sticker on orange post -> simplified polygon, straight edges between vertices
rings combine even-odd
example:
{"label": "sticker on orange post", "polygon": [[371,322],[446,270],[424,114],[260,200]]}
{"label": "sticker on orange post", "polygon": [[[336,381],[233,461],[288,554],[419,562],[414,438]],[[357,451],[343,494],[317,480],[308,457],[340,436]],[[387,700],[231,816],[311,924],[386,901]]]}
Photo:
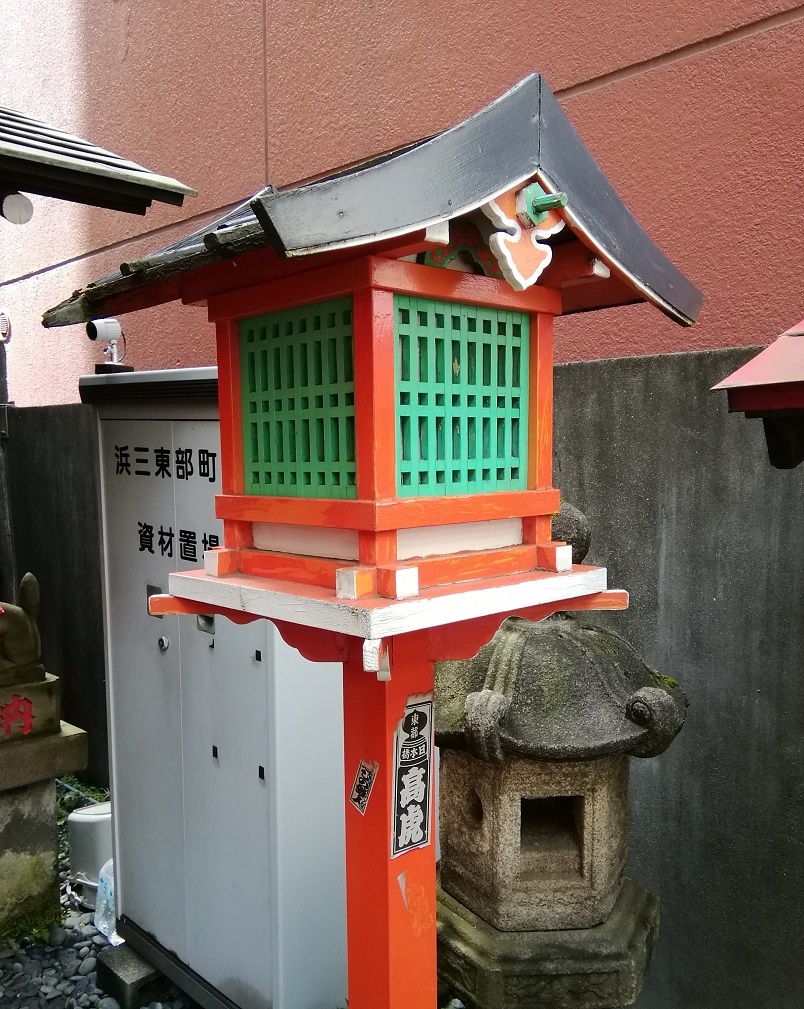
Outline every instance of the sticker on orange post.
{"label": "sticker on orange post", "polygon": [[361,815],[365,815],[366,810],[379,768],[378,762],[368,762],[362,759],[359,764],[350,794],[349,800]]}
{"label": "sticker on orange post", "polygon": [[433,700],[414,697],[409,699],[395,735],[391,851],[392,858],[414,849],[431,844],[431,763],[433,747]]}

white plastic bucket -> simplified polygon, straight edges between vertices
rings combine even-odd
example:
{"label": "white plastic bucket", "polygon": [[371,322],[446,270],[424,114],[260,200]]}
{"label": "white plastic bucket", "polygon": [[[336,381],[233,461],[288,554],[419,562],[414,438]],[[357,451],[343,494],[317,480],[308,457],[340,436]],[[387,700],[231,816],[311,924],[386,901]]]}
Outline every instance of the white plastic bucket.
{"label": "white plastic bucket", "polygon": [[83,906],[91,909],[95,908],[100,869],[112,856],[112,837],[111,802],[105,802],[80,808],[68,815],[68,831],[70,851],[70,886],[74,895]]}

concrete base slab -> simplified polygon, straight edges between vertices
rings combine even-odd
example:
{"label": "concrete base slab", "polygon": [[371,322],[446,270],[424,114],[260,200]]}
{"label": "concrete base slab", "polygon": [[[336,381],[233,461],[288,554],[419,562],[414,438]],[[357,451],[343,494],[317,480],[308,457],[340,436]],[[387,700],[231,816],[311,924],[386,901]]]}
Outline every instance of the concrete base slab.
{"label": "concrete base slab", "polygon": [[87,761],[87,736],[85,731],[62,721],[59,731],[49,735],[22,738],[3,744],[0,762],[0,792],[46,780],[51,780],[61,775],[85,768]]}
{"label": "concrete base slab", "polygon": [[134,1009],[163,999],[172,987],[170,980],[127,944],[115,947],[110,946],[102,948],[97,957],[97,985],[105,992],[117,1000],[122,1009]]}
{"label": "concrete base slab", "polygon": [[456,996],[470,1009],[611,1009],[632,1004],[638,996],[658,933],[659,901],[655,894],[627,879],[609,919],[594,928],[552,931],[500,932],[439,888],[438,895],[438,961],[440,1004]]}

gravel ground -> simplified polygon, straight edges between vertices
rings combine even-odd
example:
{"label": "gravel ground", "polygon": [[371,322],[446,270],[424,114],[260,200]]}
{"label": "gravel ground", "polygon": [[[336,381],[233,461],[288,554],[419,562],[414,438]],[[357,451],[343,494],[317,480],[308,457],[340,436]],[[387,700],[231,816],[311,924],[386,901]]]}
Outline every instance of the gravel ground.
{"label": "gravel ground", "polygon": [[[62,822],[59,832],[59,850],[61,902],[64,921],[50,928],[46,941],[33,937],[22,938],[20,942],[0,946],[0,1009],[120,1009],[119,1003],[96,986],[97,953],[109,942],[93,925],[93,914],[75,903],[68,890],[69,864],[66,824]],[[174,988],[169,1001],[145,1003],[148,1009],[199,1009],[197,1004]]]}
{"label": "gravel ground", "polygon": [[[96,982],[96,956],[108,942],[92,923],[92,913],[76,913],[68,916],[63,925],[50,928],[47,942],[29,938],[0,949],[0,1008],[5,1009],[87,1009],[92,1006],[101,1009],[120,1009],[118,1002],[98,988]],[[196,1004],[176,990],[170,1002],[150,1003],[148,1009],[196,1009]]]}

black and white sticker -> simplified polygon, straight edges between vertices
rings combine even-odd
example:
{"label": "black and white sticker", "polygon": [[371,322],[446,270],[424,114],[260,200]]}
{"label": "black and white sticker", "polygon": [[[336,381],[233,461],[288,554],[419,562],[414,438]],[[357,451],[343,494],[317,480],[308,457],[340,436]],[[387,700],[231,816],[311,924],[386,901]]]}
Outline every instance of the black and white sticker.
{"label": "black and white sticker", "polygon": [[418,700],[411,698],[405,708],[405,712],[395,735],[391,851],[392,858],[414,849],[430,845],[431,783],[431,761],[433,746],[433,704],[431,700]]}
{"label": "black and white sticker", "polygon": [[366,810],[370,796],[377,774],[379,766],[377,762],[369,763],[362,759],[359,764],[350,795],[349,800],[361,815],[365,815]]}

